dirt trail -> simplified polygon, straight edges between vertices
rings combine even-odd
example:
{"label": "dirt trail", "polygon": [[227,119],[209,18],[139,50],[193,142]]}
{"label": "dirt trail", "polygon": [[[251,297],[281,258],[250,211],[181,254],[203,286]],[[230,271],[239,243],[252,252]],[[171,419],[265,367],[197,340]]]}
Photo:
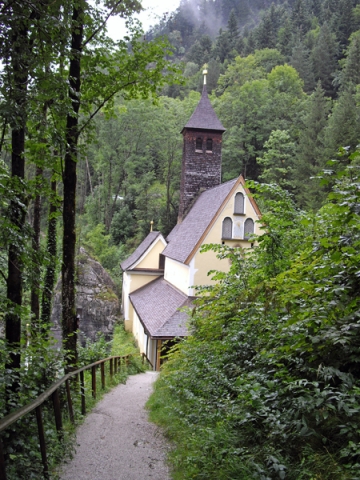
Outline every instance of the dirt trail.
{"label": "dirt trail", "polygon": [[148,415],[144,406],[152,390],[152,385],[156,378],[156,372],[147,372],[129,377],[126,384],[119,385],[106,395],[87,416],[84,424],[79,427],[77,431],[76,453],[73,459],[62,467],[60,480],[140,480],[145,479],[170,480],[170,475],[165,460],[169,446],[156,426],[148,421]]}

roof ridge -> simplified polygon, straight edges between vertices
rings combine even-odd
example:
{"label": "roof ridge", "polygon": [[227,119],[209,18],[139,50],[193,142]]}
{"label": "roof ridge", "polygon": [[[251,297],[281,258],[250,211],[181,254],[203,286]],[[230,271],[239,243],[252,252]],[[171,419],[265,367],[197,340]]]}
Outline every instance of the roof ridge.
{"label": "roof ridge", "polygon": [[[160,235],[164,238],[160,231],[153,231],[148,233],[148,234],[137,247],[128,258],[123,261],[120,265],[121,269],[124,271],[128,269],[134,265],[154,242]],[[167,243],[165,239],[163,240]]]}

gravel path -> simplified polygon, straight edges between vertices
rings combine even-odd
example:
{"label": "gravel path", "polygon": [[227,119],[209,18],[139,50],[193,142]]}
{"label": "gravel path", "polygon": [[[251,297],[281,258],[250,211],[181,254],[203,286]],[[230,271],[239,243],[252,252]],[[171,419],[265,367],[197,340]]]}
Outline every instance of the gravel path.
{"label": "gravel path", "polygon": [[140,480],[145,479],[170,480],[170,474],[165,461],[167,452],[169,448],[158,427],[148,421],[144,406],[152,390],[152,384],[157,377],[157,372],[147,372],[129,377],[126,384],[122,384],[116,387],[103,398],[87,416],[85,422],[77,429],[77,442],[76,453],[73,459],[62,467],[60,480]]}

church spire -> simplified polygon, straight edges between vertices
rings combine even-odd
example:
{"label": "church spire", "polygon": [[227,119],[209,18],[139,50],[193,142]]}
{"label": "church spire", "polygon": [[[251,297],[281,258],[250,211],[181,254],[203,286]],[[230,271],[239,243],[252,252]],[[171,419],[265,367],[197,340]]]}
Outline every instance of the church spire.
{"label": "church spire", "polygon": [[204,84],[201,98],[192,115],[182,131],[184,142],[182,165],[182,171],[180,193],[180,200],[178,222],[180,223],[201,190],[205,190],[221,184],[221,153],[222,135],[225,129],[218,118],[209,100],[206,87],[206,81],[207,69],[204,67]]}

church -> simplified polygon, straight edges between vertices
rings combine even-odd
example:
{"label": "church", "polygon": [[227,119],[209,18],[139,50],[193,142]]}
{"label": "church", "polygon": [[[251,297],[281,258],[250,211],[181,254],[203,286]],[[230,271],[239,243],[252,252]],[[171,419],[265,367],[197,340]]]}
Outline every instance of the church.
{"label": "church", "polygon": [[188,335],[187,324],[188,316],[186,307],[191,307],[194,299],[196,286],[213,284],[207,273],[211,270],[229,271],[228,259],[220,260],[213,251],[201,252],[202,245],[212,243],[244,248],[252,248],[253,244],[252,234],[259,234],[257,221],[261,215],[255,201],[246,187],[242,176],[221,184],[221,159],[222,137],[225,130],[212,107],[207,92],[205,74],[202,96],[192,116],[182,130],[183,140],[183,148],[179,211],[177,224],[165,239],[161,232],[151,231],[138,247],[121,265],[123,273],[122,306],[126,331],[132,331],[140,349],[140,353],[145,354],[153,369],[159,371],[161,362],[161,351],[163,343]]}

